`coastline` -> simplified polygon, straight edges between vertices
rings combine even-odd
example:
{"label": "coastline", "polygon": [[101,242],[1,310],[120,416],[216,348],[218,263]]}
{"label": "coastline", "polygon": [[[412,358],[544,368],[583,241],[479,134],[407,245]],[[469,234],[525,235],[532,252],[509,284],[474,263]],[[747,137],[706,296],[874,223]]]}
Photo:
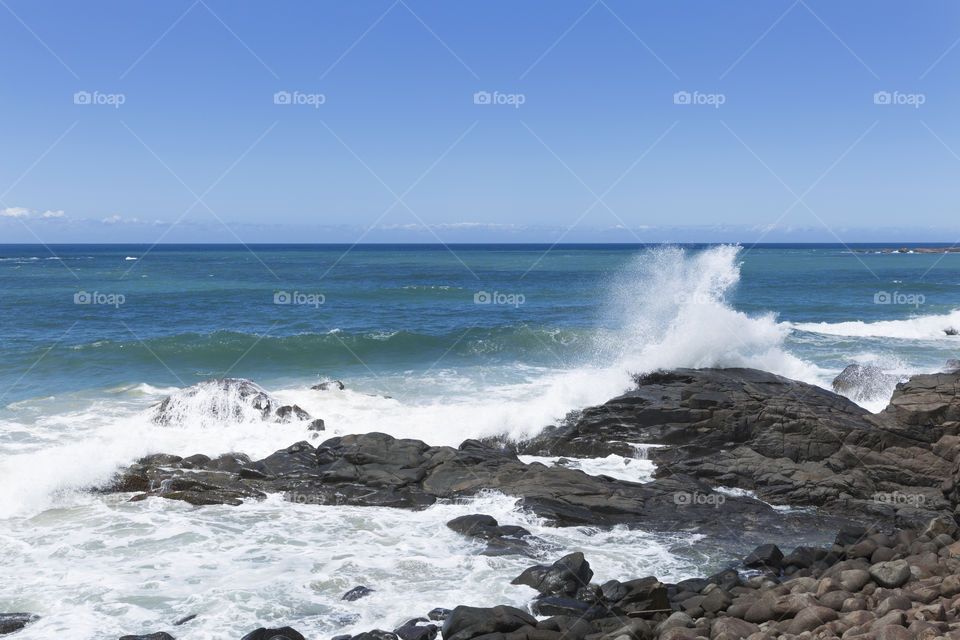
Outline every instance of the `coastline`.
{"label": "coastline", "polygon": [[[960,568],[954,512],[958,501],[957,466],[960,450],[960,372],[918,375],[898,385],[887,408],[875,415],[833,392],[754,369],[680,369],[636,377],[636,388],[599,406],[578,411],[526,442],[468,440],[455,449],[373,433],[323,439],[323,422],[297,407],[283,406],[252,381],[219,378],[213,386],[243,404],[230,410],[256,410],[265,420],[310,422],[317,445],[302,441],[257,461],[240,454],[180,457],[157,453],[141,460],[98,491],[128,495],[132,502],[157,498],[183,501],[195,505],[235,505],[279,492],[288,502],[420,509],[493,489],[516,498],[521,507],[558,526],[612,526],[698,534],[706,544],[723,545],[745,559],[744,575],[728,570],[699,582],[668,584],[651,577],[627,582],[627,595],[616,585],[590,585],[588,576],[574,591],[543,590],[530,609],[550,621],[531,621],[528,613],[463,611],[444,620],[444,638],[465,639],[506,632],[511,640],[553,640],[560,637],[714,638],[730,633],[794,635],[824,626],[798,622],[802,611],[825,607],[838,615],[819,614],[825,625],[861,628],[869,620],[843,608],[880,613],[887,599],[908,597],[874,575],[888,563],[910,567],[907,578],[935,591],[932,579]],[[655,469],[649,482],[637,483],[571,468],[568,459],[636,452],[642,444]],[[450,526],[463,535],[485,541],[488,553],[530,553],[529,531],[479,515]],[[437,635],[437,618],[403,626],[411,629],[355,636],[355,640],[426,640]],[[904,627],[923,617],[933,600],[960,594],[946,587],[929,600],[909,599],[909,613],[869,627]],[[745,613],[760,602],[797,610],[760,620]],[[840,529],[835,545],[819,550],[795,541]],[[158,429],[178,418],[173,400],[154,407]],[[553,465],[520,461],[517,454],[555,457]],[[544,576],[568,571],[569,555],[558,567],[536,569]],[[954,631],[952,615],[936,613],[944,633]],[[802,607],[775,604],[797,594],[804,594]],[[507,617],[492,630],[474,621]],[[258,637],[303,637],[265,630]],[[624,608],[623,598],[648,608]],[[871,577],[855,588],[864,572]],[[852,571],[859,577],[843,584]]]}

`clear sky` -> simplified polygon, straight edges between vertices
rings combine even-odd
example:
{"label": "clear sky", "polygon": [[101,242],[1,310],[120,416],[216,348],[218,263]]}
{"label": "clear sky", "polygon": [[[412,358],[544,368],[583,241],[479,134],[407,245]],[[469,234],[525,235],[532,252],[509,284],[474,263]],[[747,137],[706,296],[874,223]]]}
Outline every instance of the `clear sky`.
{"label": "clear sky", "polygon": [[960,129],[960,4],[950,0],[889,1],[877,0],[628,1],[624,0],[375,0],[252,2],[240,0],[93,1],[0,0],[0,242],[133,242],[572,241],[855,241],[908,239],[952,242],[959,239]]}

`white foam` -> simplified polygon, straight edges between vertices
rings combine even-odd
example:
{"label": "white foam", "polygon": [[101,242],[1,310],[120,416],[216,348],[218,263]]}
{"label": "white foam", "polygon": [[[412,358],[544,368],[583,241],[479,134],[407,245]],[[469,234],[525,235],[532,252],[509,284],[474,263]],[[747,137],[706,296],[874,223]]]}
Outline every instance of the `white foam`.
{"label": "white foam", "polygon": [[[235,507],[212,506],[198,509],[183,503],[156,499],[135,503],[89,496],[69,509],[18,522],[0,534],[0,553],[5,559],[5,575],[22,577],[0,599],[4,609],[36,612],[42,619],[18,633],[18,639],[37,640],[64,635],[80,638],[107,637],[169,629],[181,637],[203,640],[240,637],[260,626],[292,625],[310,639],[394,627],[435,607],[512,605],[525,608],[535,591],[509,582],[536,560],[521,556],[478,556],[484,545],[453,532],[444,523],[455,517],[477,512],[491,514],[503,524],[520,524],[545,541],[539,561],[552,561],[564,553],[581,550],[589,560],[597,582],[653,575],[672,582],[702,573],[701,559],[690,554],[686,560],[674,554],[672,540],[622,528],[602,531],[587,527],[553,528],[515,509],[516,500],[491,492],[464,503],[438,505],[419,512],[384,508],[330,507],[284,503],[276,496]],[[341,600],[342,594],[360,584],[376,591],[355,603]],[[171,621],[193,614],[199,616],[178,631],[171,629]]]}
{"label": "white foam", "polygon": [[877,321],[873,322],[853,321],[834,323],[798,323],[791,326],[795,329],[829,335],[868,338],[891,338],[907,340],[951,340],[960,342],[960,336],[949,336],[944,331],[951,328],[960,331],[960,308],[947,314],[928,315],[924,316],[920,315],[904,320]]}

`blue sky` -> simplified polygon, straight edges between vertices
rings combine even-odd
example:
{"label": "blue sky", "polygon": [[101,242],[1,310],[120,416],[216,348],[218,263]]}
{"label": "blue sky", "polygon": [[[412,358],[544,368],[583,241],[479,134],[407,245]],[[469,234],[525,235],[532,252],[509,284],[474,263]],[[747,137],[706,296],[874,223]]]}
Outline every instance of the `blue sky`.
{"label": "blue sky", "polygon": [[960,107],[960,5],[946,0],[914,2],[789,0],[629,2],[622,0],[265,2],[172,0],[160,3],[3,0],[0,4],[0,38],[7,63],[0,67],[0,242],[148,242],[557,241],[948,241],[959,240]]}

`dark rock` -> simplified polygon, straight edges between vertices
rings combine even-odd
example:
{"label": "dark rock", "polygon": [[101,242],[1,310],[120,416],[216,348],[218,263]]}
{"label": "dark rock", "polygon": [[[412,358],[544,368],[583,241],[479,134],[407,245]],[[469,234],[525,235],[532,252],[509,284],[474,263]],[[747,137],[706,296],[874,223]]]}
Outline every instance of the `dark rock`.
{"label": "dark rock", "polygon": [[156,632],[151,634],[139,635],[126,635],[119,638],[119,640],[175,640],[173,636],[165,632]]}
{"label": "dark rock", "polygon": [[534,615],[541,616],[555,616],[559,615],[570,616],[574,616],[583,615],[590,607],[590,605],[573,598],[556,596],[547,596],[534,601],[531,608]]}
{"label": "dark rock", "polygon": [[215,378],[205,380],[175,392],[153,407],[153,421],[160,425],[182,424],[184,419],[200,414],[223,420],[243,421],[248,415],[258,416],[262,419],[268,417],[277,403],[273,397],[253,381],[240,378]]}
{"label": "dark rock", "polygon": [[311,415],[297,405],[285,405],[277,408],[275,415],[275,422],[288,423],[296,421],[302,421],[311,420]]}
{"label": "dark rock", "polygon": [[364,632],[354,636],[352,636],[351,640],[399,640],[398,634],[391,632],[377,629],[370,631]]}
{"label": "dark rock", "polygon": [[535,628],[537,620],[525,612],[510,606],[500,606],[489,608],[458,606],[450,614],[445,621],[442,630],[443,640],[469,640],[478,636],[496,633],[508,633],[527,625]]}
{"label": "dark rock", "polygon": [[325,431],[325,423],[323,419],[318,419],[313,420],[308,427],[308,430],[313,431]]}
{"label": "dark rock", "polygon": [[311,387],[311,389],[316,390],[324,391],[331,390],[344,390],[345,386],[342,382],[338,380],[328,381],[320,383]]}
{"label": "dark rock", "polygon": [[299,632],[289,627],[284,627],[272,629],[264,628],[259,628],[244,636],[241,640],[307,640]]}
{"label": "dark rock", "polygon": [[430,620],[439,621],[444,621],[448,617],[452,610],[441,608],[434,608],[426,615]]}
{"label": "dark rock", "polygon": [[436,625],[431,624],[423,626],[411,625],[405,625],[394,630],[394,634],[401,640],[434,640],[438,633],[439,629]]}
{"label": "dark rock", "polygon": [[538,565],[527,569],[519,576],[513,580],[510,584],[523,584],[533,588],[542,595],[550,595],[573,596],[583,586],[588,585],[593,575],[588,562],[584,558],[583,553],[575,552],[563,557],[552,565]]}
{"label": "dark rock", "polygon": [[197,614],[192,614],[182,618],[178,620],[173,623],[174,626],[179,626],[191,621],[197,618]]}
{"label": "dark rock", "polygon": [[902,376],[887,374],[880,368],[870,365],[850,364],[832,381],[832,387],[835,392],[857,401],[864,401],[889,398],[896,384],[906,380]]}
{"label": "dark rock", "polygon": [[775,544],[765,544],[758,547],[743,560],[743,565],[749,568],[758,568],[779,569],[784,556],[780,549]]}
{"label": "dark rock", "polygon": [[368,595],[376,591],[365,586],[360,585],[351,589],[342,596],[341,600],[355,601]]}
{"label": "dark rock", "polygon": [[39,616],[27,613],[4,613],[0,615],[0,634],[8,634],[21,629],[31,623],[39,619]]}
{"label": "dark rock", "polygon": [[479,514],[460,516],[448,522],[447,526],[460,534],[486,541],[488,547],[483,553],[487,555],[501,555],[514,553],[527,554],[532,553],[528,539],[532,538],[532,534],[522,527],[509,525],[502,526],[491,516]]}

